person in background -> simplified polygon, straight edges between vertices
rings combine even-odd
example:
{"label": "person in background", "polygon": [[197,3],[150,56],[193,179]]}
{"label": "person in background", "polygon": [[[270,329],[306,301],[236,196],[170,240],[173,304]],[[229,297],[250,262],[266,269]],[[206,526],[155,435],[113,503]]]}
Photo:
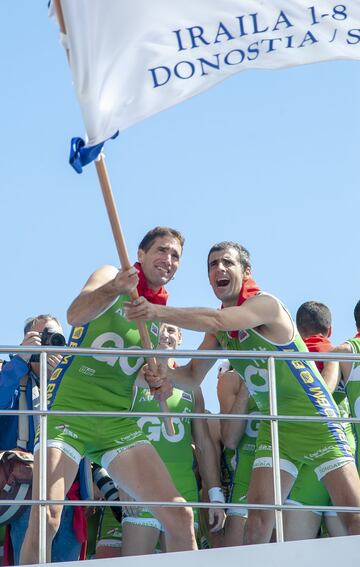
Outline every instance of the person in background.
{"label": "person in background", "polygon": [[[242,419],[236,420],[221,420],[221,435],[224,448],[224,454],[231,481],[230,493],[227,502],[232,503],[243,504],[247,503],[247,497],[255,454],[257,434],[260,422],[250,417],[257,412],[256,404],[249,395],[245,382],[240,377],[238,373],[231,368],[229,362],[225,361],[220,366],[218,375],[217,392],[221,413],[235,414],[249,414],[248,421]],[[228,507],[225,528],[225,546],[235,546],[243,544],[244,530],[248,512],[246,508],[234,508]]]}
{"label": "person in background", "polygon": [[[284,511],[284,537],[286,541],[311,539],[317,537],[323,520],[329,535],[334,537],[346,535],[346,532],[336,512],[306,511],[300,508],[305,505],[312,506],[331,506],[331,500],[325,487],[318,479],[311,467],[304,464],[285,503],[300,506],[298,511]],[[332,319],[330,310],[325,304],[315,301],[307,301],[300,306],[296,315],[296,322],[298,330],[309,352],[328,352],[332,350],[333,346],[330,341],[332,329]],[[333,395],[342,417],[349,417],[349,405],[343,385],[339,385]],[[350,423],[345,426],[349,444],[354,452],[355,446],[355,441]],[[316,361],[315,363],[319,371],[323,370],[324,365],[323,361]]]}
{"label": "person in background", "polygon": [[[33,410],[40,409],[39,402],[40,398],[39,385],[40,367],[38,355],[22,353],[12,357],[4,363],[0,372],[0,409],[26,409]],[[85,542],[84,530],[80,528],[84,521],[82,509],[66,506],[62,514],[60,529],[53,543],[51,556],[53,562],[64,561],[73,561],[79,558],[82,546]],[[38,421],[38,416],[8,416],[0,416],[0,450],[20,449],[27,452],[33,453],[34,449],[35,431]],[[42,314],[25,320],[23,346],[41,346],[45,335],[57,334],[61,336],[63,332],[59,321],[55,316],[48,314]],[[23,513],[9,524],[6,531],[4,551],[6,563],[18,565],[21,546],[23,542],[28,525],[30,513],[30,507],[26,506]],[[53,354],[47,356],[47,369],[50,376],[63,357]],[[62,344],[66,343],[63,337]]]}
{"label": "person in background", "polygon": [[[204,413],[204,402],[200,387],[193,392],[175,388],[171,397],[167,399],[169,411],[184,414],[184,418],[173,418],[175,435],[168,436],[162,418],[154,416],[136,418],[137,424],[151,442],[164,463],[178,491],[186,501],[198,501],[198,490],[194,470],[192,443],[194,443],[196,457],[201,477],[206,486],[210,501],[223,502],[224,500],[220,485],[219,463],[216,456],[216,451],[210,436],[206,420],[187,418],[186,413]],[[122,555],[152,554],[159,543],[159,539],[164,530],[161,524],[148,509],[131,506],[125,509],[123,520],[123,534]],[[160,412],[159,402],[155,400],[148,389],[136,387],[134,397],[133,412]],[[159,348],[172,350],[181,344],[181,332],[178,327],[171,325],[161,325]],[[224,521],[224,511],[220,509],[209,509],[209,528],[215,532],[222,528]],[[196,531],[198,526],[198,511],[194,508],[194,525]],[[176,366],[174,359],[169,358],[168,363],[170,367]],[[166,548],[162,543],[161,547],[164,552]]]}
{"label": "person in background", "polygon": [[[360,360],[350,361],[329,361],[324,364],[323,376],[328,385],[331,390],[335,390],[343,381],[350,406],[350,413],[353,418],[360,418]],[[354,315],[356,328],[356,332],[354,337],[347,340],[333,349],[332,353],[342,353],[360,355],[360,299],[356,304],[354,310]],[[356,446],[355,458],[358,471],[360,475],[360,446],[359,442],[360,430],[360,423],[353,423],[353,430],[355,434]]]}

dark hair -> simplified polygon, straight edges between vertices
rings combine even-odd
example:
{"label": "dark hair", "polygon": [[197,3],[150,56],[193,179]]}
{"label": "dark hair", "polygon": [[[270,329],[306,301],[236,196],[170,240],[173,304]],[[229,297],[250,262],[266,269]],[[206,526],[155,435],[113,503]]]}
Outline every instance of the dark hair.
{"label": "dark hair", "polygon": [[146,234],[141,241],[138,248],[146,252],[150,249],[152,245],[156,238],[161,238],[167,236],[173,237],[179,240],[181,248],[181,252],[184,245],[185,238],[178,230],[167,227],[162,227],[158,226],[146,233]]}
{"label": "dark hair", "polygon": [[247,268],[251,268],[250,255],[249,251],[244,247],[236,242],[228,241],[223,241],[212,246],[208,254],[207,261],[207,266],[209,270],[209,261],[210,255],[214,252],[225,250],[232,248],[236,251],[238,255],[238,259],[244,272]]}
{"label": "dark hair", "polygon": [[61,325],[58,319],[54,316],[50,314],[40,314],[40,315],[26,319],[24,325],[24,335],[31,330],[38,321],[45,321],[52,320],[56,322],[59,326],[61,329]]}
{"label": "dark hair", "polygon": [[357,329],[360,329],[360,299],[356,304],[354,310],[354,316]]}
{"label": "dark hair", "polygon": [[314,301],[309,301],[302,304],[299,308],[296,315],[296,322],[300,335],[304,338],[320,333],[326,336],[329,332],[331,325],[331,313],[328,307],[322,303]]}

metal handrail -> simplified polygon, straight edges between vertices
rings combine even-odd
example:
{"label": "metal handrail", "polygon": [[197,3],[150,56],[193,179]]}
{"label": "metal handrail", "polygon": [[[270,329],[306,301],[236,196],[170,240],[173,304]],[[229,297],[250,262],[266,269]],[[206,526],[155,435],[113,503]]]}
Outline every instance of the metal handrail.
{"label": "metal handrail", "polygon": [[[239,359],[266,359],[273,357],[278,360],[293,360],[302,359],[314,361],[324,361],[328,360],[339,361],[360,361],[360,354],[348,353],[327,353],[276,351],[253,351],[215,350],[180,350],[171,350],[171,358],[214,359],[224,359],[228,358]],[[0,345],[0,353],[24,353],[28,354],[33,353],[62,354],[67,354],[79,356],[94,355],[101,355],[123,357],[153,357],[155,354],[154,350],[141,348],[137,349],[68,347],[20,345],[16,346],[10,346]],[[156,349],[156,358],[169,358],[169,350],[164,350]]]}
{"label": "metal handrail", "polygon": [[[281,492],[278,426],[278,421],[298,421],[360,423],[360,419],[354,418],[299,416],[279,416],[277,412],[275,360],[350,361],[360,361],[360,354],[346,353],[323,353],[268,351],[249,351],[207,350],[201,351],[177,350],[171,352],[171,358],[189,358],[204,359],[223,358],[268,360],[270,415],[249,414],[213,414],[187,413],[186,417],[198,419],[255,419],[261,421],[271,421],[272,450],[275,504],[226,504],[226,508],[266,509],[275,511],[276,533],[277,541],[284,541],[282,515],[283,510],[297,510],[347,512],[360,512],[359,507],[320,506],[299,506],[282,504]],[[47,443],[47,417],[50,412],[47,409],[47,354],[55,354],[83,356],[89,355],[126,357],[153,356],[155,351],[147,349],[122,349],[71,347],[37,346],[0,346],[0,353],[20,354],[40,353],[40,410],[0,410],[0,415],[40,415],[40,457],[39,500],[16,500],[19,505],[40,505],[39,529],[39,564],[46,563],[46,506],[51,504],[64,505],[64,501],[48,500],[46,496],[47,461],[46,457]],[[103,417],[135,417],[140,416],[175,417],[184,418],[183,414],[174,412],[123,412],[51,411],[52,415],[70,416],[81,415]],[[129,505],[128,501],[105,502],[93,501],[73,501],[66,501],[66,505],[75,506],[116,506]],[[145,506],[162,507],[182,507],[182,502],[130,502],[133,507]],[[187,505],[196,508],[223,508],[222,503],[188,502]],[[156,350],[156,358],[169,358],[169,350]],[[9,503],[8,500],[0,500],[0,505]]]}

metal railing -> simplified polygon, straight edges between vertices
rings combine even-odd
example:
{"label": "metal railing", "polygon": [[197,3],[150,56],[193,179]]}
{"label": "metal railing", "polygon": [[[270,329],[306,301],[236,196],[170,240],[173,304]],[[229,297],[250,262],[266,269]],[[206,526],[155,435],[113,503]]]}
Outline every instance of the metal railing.
{"label": "metal railing", "polygon": [[[277,415],[277,406],[275,360],[348,361],[360,361],[360,354],[269,351],[249,351],[205,350],[201,351],[185,350],[173,350],[170,358],[221,359],[227,358],[238,359],[267,359],[270,415],[256,415],[256,421],[271,421],[272,456],[274,492],[274,504],[240,504],[226,503],[226,508],[260,509],[273,510],[275,514],[276,538],[277,542],[283,542],[283,511],[288,510],[348,512],[360,512],[360,507],[322,506],[301,506],[282,503],[278,427],[278,421],[325,422],[360,423],[360,418],[328,417]],[[154,356],[154,351],[146,349],[126,349],[38,346],[0,346],[0,353],[17,354],[40,354],[40,410],[0,410],[0,415],[40,415],[40,424],[39,459],[40,463],[39,500],[15,500],[20,505],[40,505],[39,522],[39,564],[46,563],[46,507],[51,504],[63,506],[64,500],[47,500],[47,417],[50,413],[47,408],[47,354],[54,354],[84,356],[145,357]],[[184,413],[168,412],[116,412],[88,411],[51,411],[51,415],[68,416],[119,417],[145,417],[147,416],[184,418]],[[249,420],[249,414],[207,414],[194,412],[185,414],[187,418],[202,419],[212,419]],[[128,501],[71,500],[66,502],[67,506],[120,506],[129,505]],[[183,502],[169,502],[137,501],[130,504],[135,507],[183,507]],[[222,503],[196,502],[187,502],[188,507],[199,508],[225,508]],[[156,358],[169,358],[169,350],[156,350]],[[9,500],[0,500],[0,505],[9,505]]]}

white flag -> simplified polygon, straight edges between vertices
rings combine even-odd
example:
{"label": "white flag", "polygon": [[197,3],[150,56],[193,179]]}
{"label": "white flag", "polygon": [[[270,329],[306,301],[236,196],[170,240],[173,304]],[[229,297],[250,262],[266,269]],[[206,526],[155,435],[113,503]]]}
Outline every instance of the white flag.
{"label": "white flag", "polygon": [[273,69],[335,59],[360,59],[360,0],[343,0],[341,4],[334,0],[61,0],[66,29],[71,70],[87,133],[87,146],[93,146],[147,117],[200,93],[229,76],[246,69]]}

